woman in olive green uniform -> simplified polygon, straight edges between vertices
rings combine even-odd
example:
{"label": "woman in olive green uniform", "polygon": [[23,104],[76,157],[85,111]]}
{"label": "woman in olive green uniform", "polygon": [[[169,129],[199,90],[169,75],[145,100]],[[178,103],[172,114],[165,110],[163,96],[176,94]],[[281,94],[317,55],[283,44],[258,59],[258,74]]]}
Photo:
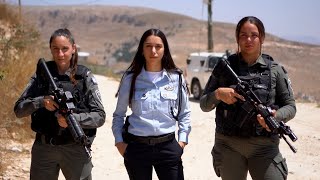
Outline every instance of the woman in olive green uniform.
{"label": "woman in olive green uniform", "polygon": [[[31,78],[26,88],[15,104],[14,111],[18,118],[26,117],[31,115],[31,129],[36,132],[35,140],[31,152],[30,180],[58,180],[59,173],[60,169],[67,180],[92,180],[91,172],[93,167],[91,159],[88,155],[89,148],[85,149],[81,144],[76,143],[70,130],[73,126],[69,126],[67,122],[67,116],[63,111],[59,109],[58,99],[54,99],[51,93],[55,90],[50,84],[49,79],[44,77],[39,66],[37,71]],[[106,114],[102,103],[97,81],[91,71],[86,67],[82,65],[78,65],[78,55],[75,41],[71,32],[67,29],[57,29],[51,36],[49,42],[49,46],[52,56],[52,61],[47,61],[46,64],[50,73],[54,79],[57,86],[65,92],[71,92],[68,97],[71,101],[67,101],[75,121],[78,121],[89,141],[88,146],[92,144],[98,128],[104,124]],[[60,107],[62,110],[66,107]],[[71,106],[71,102],[75,106]]]}
{"label": "woman in olive green uniform", "polygon": [[[246,180],[248,171],[254,180],[282,180],[287,178],[288,172],[286,162],[279,150],[279,135],[271,133],[269,128],[266,124],[263,117],[257,113],[249,115],[242,110],[241,105],[244,98],[233,89],[228,81],[228,77],[216,77],[211,74],[200,100],[200,106],[203,111],[208,112],[216,108],[216,124],[215,143],[212,152],[214,169],[217,175],[224,180]],[[235,34],[238,46],[238,52],[228,57],[228,61],[234,71],[242,81],[247,82],[262,103],[273,108],[273,113],[277,121],[287,122],[295,116],[296,108],[293,93],[287,73],[283,67],[274,61],[272,57],[261,52],[262,47],[265,37],[265,30],[262,22],[257,17],[249,16],[241,19],[237,25]]]}

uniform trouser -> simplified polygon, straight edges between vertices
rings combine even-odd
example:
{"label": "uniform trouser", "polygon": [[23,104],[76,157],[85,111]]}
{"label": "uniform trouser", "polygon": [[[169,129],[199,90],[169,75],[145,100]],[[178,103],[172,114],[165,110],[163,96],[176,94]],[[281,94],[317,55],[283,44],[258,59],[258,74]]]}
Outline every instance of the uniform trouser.
{"label": "uniform trouser", "polygon": [[217,175],[224,180],[246,180],[247,174],[249,172],[253,180],[285,180],[288,174],[288,170],[286,162],[279,151],[279,140],[278,136],[272,137],[259,137],[241,138],[233,136],[225,136],[216,132],[215,138],[215,142],[214,146],[212,150],[213,162],[214,169]]}
{"label": "uniform trouser", "polygon": [[169,141],[153,145],[144,144],[138,143],[129,143],[125,152],[124,157],[124,161],[130,180],[152,180],[152,166],[155,170],[159,179],[160,180],[182,180],[184,179],[182,162],[181,157],[183,153],[183,150],[175,139]]}
{"label": "uniform trouser", "polygon": [[91,171],[93,166],[91,160],[87,156],[85,152],[84,147],[77,144],[57,145],[44,144],[36,140],[33,145],[31,155],[32,155],[31,159],[30,180],[58,180],[59,172],[60,168],[66,180],[92,180]]}

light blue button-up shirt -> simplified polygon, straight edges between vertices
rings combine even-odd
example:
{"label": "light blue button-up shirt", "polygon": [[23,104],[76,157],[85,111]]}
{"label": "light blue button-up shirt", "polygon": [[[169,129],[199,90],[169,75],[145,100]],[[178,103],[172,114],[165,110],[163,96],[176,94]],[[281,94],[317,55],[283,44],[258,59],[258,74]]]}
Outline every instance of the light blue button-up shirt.
{"label": "light blue button-up shirt", "polygon": [[[174,112],[178,112],[178,100],[179,74],[175,72],[170,73],[165,70],[162,71],[162,75],[155,83],[150,80],[144,68],[143,69],[136,79],[135,89],[132,101],[131,110],[132,113],[129,117],[130,125],[128,129],[129,133],[139,136],[157,136],[169,133],[175,132],[177,122],[171,113],[171,107],[174,107]],[[115,138],[115,143],[123,142],[122,133],[122,129],[128,108],[129,104],[129,95],[132,76],[132,72],[124,76],[120,86],[118,100],[116,108],[113,114],[112,130]],[[178,119],[178,140],[184,142],[188,143],[188,136],[191,130],[190,121],[190,109],[188,93],[186,87],[185,80],[182,78],[183,87],[181,87],[182,90],[181,109]]]}

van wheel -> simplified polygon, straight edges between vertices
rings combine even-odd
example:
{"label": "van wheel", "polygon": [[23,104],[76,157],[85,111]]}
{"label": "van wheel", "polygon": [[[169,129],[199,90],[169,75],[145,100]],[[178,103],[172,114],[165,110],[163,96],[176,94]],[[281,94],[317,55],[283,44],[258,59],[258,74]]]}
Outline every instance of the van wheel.
{"label": "van wheel", "polygon": [[194,82],[193,82],[191,87],[191,91],[193,95],[194,99],[199,100],[202,92],[200,85],[201,84],[197,81],[196,81]]}

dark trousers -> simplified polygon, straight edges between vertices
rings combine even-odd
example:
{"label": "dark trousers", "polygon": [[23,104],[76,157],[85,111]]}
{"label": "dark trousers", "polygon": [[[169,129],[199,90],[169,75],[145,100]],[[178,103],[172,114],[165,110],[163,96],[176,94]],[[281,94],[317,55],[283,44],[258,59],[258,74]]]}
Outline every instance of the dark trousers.
{"label": "dark trousers", "polygon": [[125,152],[124,157],[124,161],[130,180],[152,180],[152,167],[154,168],[159,179],[160,180],[182,180],[184,179],[182,162],[181,157],[183,153],[183,150],[175,139],[169,141],[153,145],[138,143],[129,143]]}
{"label": "dark trousers", "polygon": [[87,158],[87,156],[83,147],[77,144],[73,144],[59,145],[54,146],[50,144],[45,144],[36,140],[33,145],[31,154],[32,154],[31,160],[30,179],[33,180],[58,180],[59,172],[60,168],[66,180],[92,180],[91,171],[93,166],[91,160]]}

